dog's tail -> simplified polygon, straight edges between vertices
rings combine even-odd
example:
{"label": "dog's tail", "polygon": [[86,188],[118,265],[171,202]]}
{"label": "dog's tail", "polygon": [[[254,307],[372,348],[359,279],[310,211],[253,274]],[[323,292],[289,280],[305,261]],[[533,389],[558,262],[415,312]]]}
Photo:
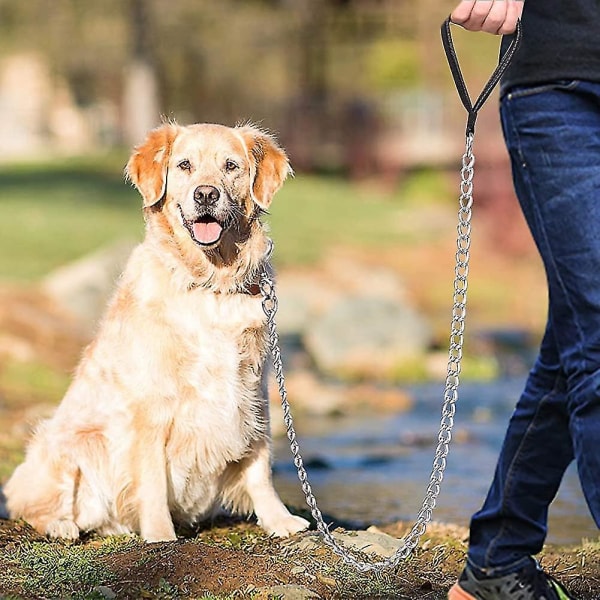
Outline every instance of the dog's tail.
{"label": "dog's tail", "polygon": [[3,492],[3,490],[1,486],[0,487],[0,519],[8,519],[9,517],[6,501],[6,498]]}

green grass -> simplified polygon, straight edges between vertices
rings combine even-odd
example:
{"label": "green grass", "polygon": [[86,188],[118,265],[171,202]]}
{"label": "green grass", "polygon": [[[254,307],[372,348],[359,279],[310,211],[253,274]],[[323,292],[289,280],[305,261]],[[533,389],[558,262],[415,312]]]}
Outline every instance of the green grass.
{"label": "green grass", "polygon": [[[0,204],[3,214],[0,224],[0,279],[16,281],[34,281],[59,266],[120,238],[141,239],[143,232],[140,195],[123,179],[122,172],[125,156],[111,155],[105,157],[0,167]],[[404,186],[405,191],[389,195],[372,187],[360,187],[338,178],[299,176],[288,181],[277,195],[268,218],[276,245],[275,263],[288,265],[313,262],[319,259],[329,246],[346,245],[373,247],[409,242],[421,233],[405,225],[404,208],[413,201],[428,201],[447,196],[440,175],[422,172],[409,179]]]}
{"label": "green grass", "polygon": [[389,193],[374,185],[357,185],[343,179],[334,177],[299,176],[287,182],[275,198],[268,219],[276,246],[275,260],[280,265],[314,262],[322,258],[327,248],[339,246],[374,248],[410,243],[424,237],[428,233],[417,227],[412,226],[406,216],[413,212],[415,204],[425,205],[448,201],[450,197],[442,174],[434,172],[422,171],[410,175],[396,191]]}
{"label": "green grass", "polygon": [[30,596],[43,591],[46,597],[81,599],[86,598],[102,598],[93,588],[102,585],[109,585],[116,577],[105,565],[106,561],[101,561],[102,557],[118,552],[125,552],[138,543],[134,538],[122,536],[107,538],[95,546],[87,545],[73,545],[45,542],[26,542],[15,546],[6,556],[12,568],[0,574],[0,589],[21,589],[25,595]]}
{"label": "green grass", "polygon": [[64,395],[71,378],[70,374],[55,369],[45,364],[34,360],[26,362],[8,359],[4,359],[0,372],[0,384],[7,396],[6,402],[10,405],[11,398],[17,398],[19,403],[23,403],[25,397],[34,402],[42,399],[52,402],[56,401]]}
{"label": "green grass", "polygon": [[140,238],[143,226],[140,204],[137,193],[122,178],[123,159],[111,156],[98,162],[82,160],[0,167],[0,201],[3,217],[0,221],[0,278],[19,281],[32,281],[65,263],[94,250],[106,243],[119,238]]}
{"label": "green grass", "polygon": [[[17,466],[23,461],[24,457],[23,440],[14,436],[10,437],[5,434],[0,440],[0,482],[5,482],[9,477]],[[12,425],[6,420],[0,420],[0,427],[4,426],[7,430]]]}

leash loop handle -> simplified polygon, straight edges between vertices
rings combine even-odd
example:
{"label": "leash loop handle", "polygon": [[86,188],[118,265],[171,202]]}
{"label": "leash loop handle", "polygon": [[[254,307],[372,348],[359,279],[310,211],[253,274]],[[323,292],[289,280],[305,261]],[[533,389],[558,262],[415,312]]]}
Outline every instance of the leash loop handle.
{"label": "leash loop handle", "polygon": [[448,17],[441,26],[441,34],[443,46],[453,79],[460,98],[468,114],[466,132],[467,136],[474,134],[475,124],[479,111],[486,101],[508,67],[521,43],[522,37],[522,23],[518,19],[514,36],[506,50],[500,57],[498,65],[485,85],[482,91],[474,103],[472,103],[460,66],[452,36],[451,27],[452,20]]}

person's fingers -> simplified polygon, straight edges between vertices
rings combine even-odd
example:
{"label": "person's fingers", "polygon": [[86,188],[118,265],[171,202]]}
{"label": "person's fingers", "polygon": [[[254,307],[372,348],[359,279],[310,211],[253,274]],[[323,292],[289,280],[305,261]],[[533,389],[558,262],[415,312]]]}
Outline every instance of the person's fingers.
{"label": "person's fingers", "polygon": [[462,25],[468,21],[471,15],[471,12],[477,0],[462,0],[456,7],[450,16],[452,22],[459,25]]}
{"label": "person's fingers", "polygon": [[455,22],[470,31],[481,31],[484,23],[488,15],[494,4],[494,0],[463,0],[457,8],[460,20]]}
{"label": "person's fingers", "polygon": [[507,0],[507,13],[505,21],[498,31],[499,34],[503,35],[512,33],[515,31],[517,22],[522,16],[523,8],[524,4],[523,0]]}
{"label": "person's fingers", "polygon": [[512,33],[516,27],[516,22],[521,16],[523,8],[523,0],[462,0],[451,14],[451,21],[471,31],[482,31],[494,34],[505,34]]}
{"label": "person's fingers", "polygon": [[498,34],[499,31],[503,26],[505,22],[507,14],[508,0],[499,0],[491,2],[488,0],[478,0],[478,4],[491,4],[491,6],[481,25],[481,31],[493,34]]}

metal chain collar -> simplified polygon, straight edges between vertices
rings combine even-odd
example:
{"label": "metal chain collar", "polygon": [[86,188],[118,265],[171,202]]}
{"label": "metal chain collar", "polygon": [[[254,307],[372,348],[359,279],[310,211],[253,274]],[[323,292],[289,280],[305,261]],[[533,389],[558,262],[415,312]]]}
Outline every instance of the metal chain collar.
{"label": "metal chain collar", "polygon": [[412,529],[402,540],[403,544],[392,557],[381,561],[367,562],[358,558],[334,538],[324,520],[312,490],[300,451],[288,400],[278,335],[275,320],[278,304],[273,280],[265,267],[261,273],[260,287],[263,298],[263,309],[267,317],[268,334],[275,375],[279,389],[288,439],[302,489],[318,530],[326,544],[347,564],[364,573],[372,571],[379,572],[397,567],[401,561],[409,557],[417,545],[431,519],[441,487],[451,440],[458,391],[465,327],[473,196],[474,156],[472,152],[473,134],[469,133],[466,138],[466,147],[462,162],[457,233],[457,244],[449,354],[438,438],[430,479],[421,508]]}

